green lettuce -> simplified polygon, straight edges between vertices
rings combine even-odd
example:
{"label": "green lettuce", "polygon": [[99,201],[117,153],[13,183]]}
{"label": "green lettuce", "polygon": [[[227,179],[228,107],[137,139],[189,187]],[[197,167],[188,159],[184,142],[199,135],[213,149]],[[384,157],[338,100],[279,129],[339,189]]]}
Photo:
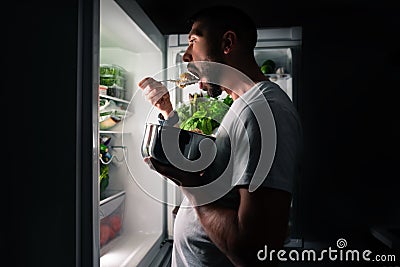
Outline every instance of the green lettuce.
{"label": "green lettuce", "polygon": [[179,128],[190,131],[195,131],[200,130],[203,134],[207,135],[211,135],[215,129],[219,127],[220,123],[232,104],[233,102],[232,98],[228,95],[223,99],[207,97],[203,97],[202,95],[194,94],[191,99],[189,104],[181,104],[177,110],[181,123]]}

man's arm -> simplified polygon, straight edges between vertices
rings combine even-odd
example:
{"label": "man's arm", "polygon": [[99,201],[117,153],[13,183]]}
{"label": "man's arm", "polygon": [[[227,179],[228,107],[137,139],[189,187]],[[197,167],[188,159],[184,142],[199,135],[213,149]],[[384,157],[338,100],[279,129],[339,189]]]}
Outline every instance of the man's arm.
{"label": "man's arm", "polygon": [[261,264],[257,258],[257,251],[264,249],[265,244],[270,249],[281,249],[287,234],[288,221],[291,198],[291,194],[285,191],[264,187],[260,188],[250,194],[247,188],[239,188],[240,198],[239,210],[235,210],[222,207],[215,203],[195,207],[197,213],[203,227],[210,238],[223,253],[237,266],[254,266],[258,263]]}
{"label": "man's arm", "polygon": [[220,206],[217,201],[203,205],[197,205],[196,195],[191,194],[189,187],[198,186],[204,184],[203,178],[201,173],[191,173],[180,170],[175,167],[164,165],[150,157],[145,159],[145,162],[149,164],[153,169],[171,180],[181,187],[182,191],[195,208],[201,223],[206,233],[216,246],[237,266],[256,266],[259,264],[266,264],[257,260],[257,251],[264,249],[265,244],[270,249],[278,249],[282,248],[287,232],[288,223],[291,199],[291,194],[285,191],[266,187],[260,187],[255,191],[250,193],[247,187],[238,187],[240,198],[240,202],[238,210]]}

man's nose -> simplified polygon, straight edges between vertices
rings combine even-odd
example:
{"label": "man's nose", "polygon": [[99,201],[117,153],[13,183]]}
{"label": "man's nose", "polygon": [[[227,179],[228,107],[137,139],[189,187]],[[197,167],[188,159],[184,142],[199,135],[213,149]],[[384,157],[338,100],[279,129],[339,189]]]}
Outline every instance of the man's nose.
{"label": "man's nose", "polygon": [[184,62],[190,62],[192,61],[192,57],[190,53],[189,54],[188,50],[186,50],[182,58]]}

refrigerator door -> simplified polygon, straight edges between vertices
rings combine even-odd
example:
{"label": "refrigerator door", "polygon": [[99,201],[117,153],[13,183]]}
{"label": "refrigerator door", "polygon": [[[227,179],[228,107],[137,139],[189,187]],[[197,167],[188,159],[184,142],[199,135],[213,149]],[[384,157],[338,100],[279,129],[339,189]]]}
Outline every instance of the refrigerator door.
{"label": "refrigerator door", "polygon": [[[100,261],[100,266],[148,266],[165,248],[161,250],[161,245],[167,237],[166,224],[166,184],[165,179],[149,168],[143,161],[141,153],[141,143],[144,132],[144,127],[146,120],[156,120],[152,111],[153,107],[145,100],[141,90],[137,85],[140,80],[147,76],[154,76],[164,68],[165,48],[165,42],[164,38],[135,1],[114,0],[100,0],[100,22],[99,37],[100,48],[99,55],[100,68],[99,83],[108,88],[99,93],[100,109],[102,104],[112,105],[122,112],[122,120],[112,127],[105,126],[98,131],[99,142],[97,146],[106,139],[109,156],[107,163],[102,161],[100,165],[108,166],[108,186],[99,196],[98,208],[95,232],[99,240],[97,245]],[[119,79],[108,83],[109,78]],[[98,186],[100,181],[94,181]]]}

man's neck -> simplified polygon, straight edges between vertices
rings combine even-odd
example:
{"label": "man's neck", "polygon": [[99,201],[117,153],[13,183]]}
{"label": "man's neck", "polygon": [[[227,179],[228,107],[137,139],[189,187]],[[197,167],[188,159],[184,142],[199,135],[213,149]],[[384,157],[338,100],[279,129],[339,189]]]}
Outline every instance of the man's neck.
{"label": "man's neck", "polygon": [[238,70],[247,76],[253,83],[253,84],[245,83],[242,85],[235,88],[238,90],[228,92],[234,100],[236,99],[245,93],[249,90],[257,83],[268,80],[268,78],[263,74],[254,57],[251,57],[246,59],[242,58],[239,62],[231,62],[231,66]]}

